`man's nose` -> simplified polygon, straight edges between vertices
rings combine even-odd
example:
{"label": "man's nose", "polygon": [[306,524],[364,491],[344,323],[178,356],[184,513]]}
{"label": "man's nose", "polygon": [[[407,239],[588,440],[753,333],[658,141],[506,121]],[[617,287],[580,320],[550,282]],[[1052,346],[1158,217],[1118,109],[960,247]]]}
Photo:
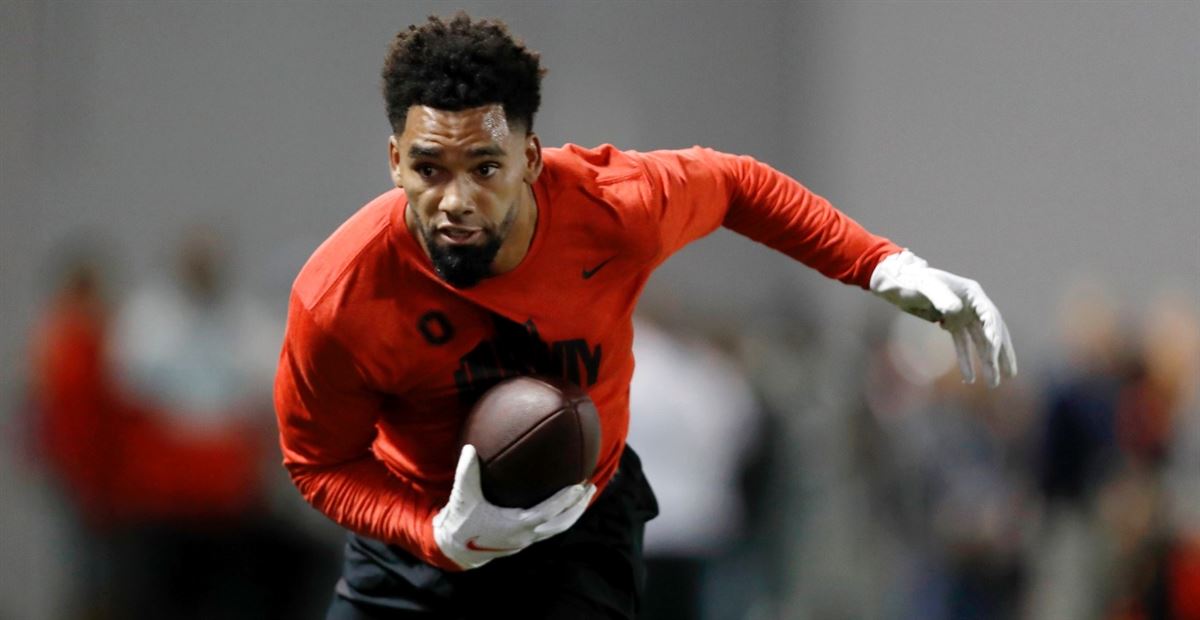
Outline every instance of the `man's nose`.
{"label": "man's nose", "polygon": [[468,181],[456,180],[448,184],[439,203],[439,210],[453,217],[459,217],[473,213],[475,208]]}

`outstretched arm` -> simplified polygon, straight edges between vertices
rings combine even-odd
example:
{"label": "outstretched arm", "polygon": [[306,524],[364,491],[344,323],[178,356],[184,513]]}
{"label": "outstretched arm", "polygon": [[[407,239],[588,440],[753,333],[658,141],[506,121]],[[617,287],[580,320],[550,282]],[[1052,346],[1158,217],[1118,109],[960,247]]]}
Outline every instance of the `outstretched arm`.
{"label": "outstretched arm", "polygon": [[939,324],[952,335],[965,381],[973,382],[972,349],[978,355],[985,379],[992,386],[1016,374],[1017,366],[1009,334],[998,310],[976,282],[928,266],[926,262],[883,237],[875,235],[792,178],[752,158],[695,148],[679,151],[662,151],[643,155],[644,163],[659,191],[658,209],[653,213],[660,227],[663,259],[687,243],[722,225],[786,254],[832,278],[866,288],[911,314]]}

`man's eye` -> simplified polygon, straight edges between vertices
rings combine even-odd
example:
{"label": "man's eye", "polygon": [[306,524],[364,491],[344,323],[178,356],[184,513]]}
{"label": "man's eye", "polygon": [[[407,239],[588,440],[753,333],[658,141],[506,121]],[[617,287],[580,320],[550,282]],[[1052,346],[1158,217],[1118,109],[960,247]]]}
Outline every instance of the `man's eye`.
{"label": "man's eye", "polygon": [[479,167],[478,171],[479,175],[485,178],[488,178],[494,175],[499,169],[499,165],[488,163],[490,164],[485,164]]}
{"label": "man's eye", "polygon": [[416,167],[416,171],[421,177],[426,178],[430,178],[437,174],[437,170],[433,166],[424,165]]}

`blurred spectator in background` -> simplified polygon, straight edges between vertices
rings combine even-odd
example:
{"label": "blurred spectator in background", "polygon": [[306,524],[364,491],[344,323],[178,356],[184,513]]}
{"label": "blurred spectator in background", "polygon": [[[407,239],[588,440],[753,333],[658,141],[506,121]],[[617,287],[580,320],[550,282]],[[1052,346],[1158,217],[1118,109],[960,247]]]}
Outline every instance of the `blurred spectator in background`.
{"label": "blurred spectator in background", "polygon": [[1151,374],[1162,377],[1166,385],[1174,385],[1173,411],[1163,484],[1166,501],[1165,520],[1170,532],[1168,549],[1163,563],[1167,588],[1166,599],[1174,618],[1200,618],[1200,308],[1194,298],[1180,292],[1169,292],[1160,298],[1146,322],[1150,332],[1146,341],[1152,343],[1149,367],[1155,369]]}
{"label": "blurred spectator in background", "polygon": [[112,347],[117,376],[124,394],[154,421],[163,434],[161,445],[148,445],[143,461],[163,460],[141,472],[144,484],[156,479],[159,504],[146,509],[163,518],[206,519],[210,517],[235,517],[253,509],[261,492],[260,470],[270,450],[263,416],[268,407],[269,367],[279,338],[279,328],[250,299],[234,294],[228,285],[224,259],[225,252],[211,231],[199,229],[189,232],[179,246],[172,273],[139,286],[120,307],[114,330]]}
{"label": "blurred spectator in background", "polygon": [[31,387],[35,455],[47,471],[62,500],[67,504],[76,529],[71,534],[77,554],[68,560],[75,569],[76,600],[66,606],[70,614],[80,617],[107,617],[112,611],[109,571],[105,559],[106,541],[119,518],[120,502],[115,491],[120,467],[116,436],[124,420],[107,365],[106,340],[109,310],[105,297],[104,266],[96,253],[76,248],[71,250],[63,268],[54,276],[57,284],[32,336]]}
{"label": "blurred spectator in background", "polygon": [[257,545],[254,537],[263,495],[262,465],[269,451],[263,426],[265,378],[254,370],[276,336],[248,303],[231,295],[226,286],[222,250],[210,231],[190,232],[180,245],[171,276],[139,286],[120,307],[113,330],[112,357],[122,394],[146,422],[138,433],[126,433],[122,447],[129,464],[124,473],[125,481],[137,489],[137,508],[119,542],[118,588],[123,612],[142,616],[251,617],[235,611],[263,605],[260,586],[245,570]]}
{"label": "blurred spectator in background", "polygon": [[1051,378],[1046,399],[1040,463],[1040,485],[1050,511],[1085,511],[1099,488],[1112,473],[1117,462],[1116,417],[1122,386],[1132,366],[1128,345],[1121,333],[1116,305],[1103,288],[1095,283],[1084,283],[1072,289],[1059,304],[1059,326],[1064,338],[1065,363]]}
{"label": "blurred spectator in background", "polygon": [[88,528],[101,530],[109,524],[113,510],[110,499],[114,453],[105,435],[117,425],[118,408],[110,374],[107,367],[106,334],[109,309],[104,297],[100,262],[88,254],[77,254],[68,259],[32,339],[32,393],[36,415],[35,428],[38,455]]}
{"label": "blurred spectator in background", "polygon": [[865,461],[883,537],[899,549],[887,597],[895,603],[884,606],[888,617],[922,619],[1005,619],[1019,616],[1027,581],[1022,550],[1025,545],[1023,528],[1031,501],[1027,452],[1030,432],[1029,405],[1013,384],[996,391],[979,391],[963,383],[954,364],[954,351],[925,325],[908,317],[896,317],[887,333],[869,353],[865,395],[868,413]]}
{"label": "blurred spectator in background", "polygon": [[76,554],[60,560],[75,568],[78,602],[65,606],[70,618],[319,618],[332,577],[320,569],[330,562],[306,535],[268,513],[269,474],[290,489],[279,468],[269,393],[283,326],[229,286],[223,260],[227,255],[211,231],[195,230],[186,236],[171,274],[141,286],[111,313],[101,282],[107,264],[84,253],[70,261],[33,337],[32,392],[38,456],[59,487],[79,526],[73,537]]}
{"label": "blurred spectator in background", "polygon": [[121,306],[113,333],[112,357],[123,394],[146,422],[141,433],[127,434],[123,447],[129,463],[124,478],[137,489],[139,509],[121,538],[118,589],[125,597],[122,609],[139,617],[238,618],[295,617],[294,577],[305,565],[304,545],[270,520],[265,473],[277,468],[278,452],[274,444],[269,394],[281,328],[252,298],[236,293],[226,271],[227,252],[213,231],[197,228],[185,234],[170,276],[139,285]]}
{"label": "blurred spectator in background", "polygon": [[1140,327],[1137,356],[1119,394],[1116,421],[1116,435],[1121,454],[1119,476],[1104,490],[1100,515],[1111,542],[1108,546],[1112,588],[1108,601],[1110,618],[1124,620],[1171,618],[1200,618],[1200,430],[1197,426],[1200,385],[1200,313],[1193,299],[1178,293],[1165,293],[1152,301]]}
{"label": "blurred spectator in background", "polygon": [[1041,528],[1031,561],[1038,581],[1031,605],[1036,618],[1100,618],[1104,612],[1109,585],[1105,549],[1108,540],[1099,520],[1100,499],[1105,488],[1121,473],[1117,433],[1117,412],[1124,385],[1134,364],[1129,339],[1122,329],[1118,305],[1103,286],[1096,282],[1082,282],[1069,286],[1058,306],[1058,324],[1063,355],[1048,377],[1041,411],[1039,449],[1035,460],[1043,503]]}
{"label": "blurred spectator in background", "polygon": [[1051,376],[1044,411],[1039,480],[1045,503],[1040,542],[1031,558],[1039,587],[1030,605],[1035,618],[1108,618],[1121,620],[1200,617],[1200,583],[1197,579],[1197,518],[1200,514],[1200,459],[1196,425],[1197,383],[1200,379],[1200,325],[1194,301],[1182,295],[1165,295],[1151,303],[1137,331],[1122,327],[1119,308],[1097,283],[1073,287],[1060,308],[1066,362]]}
{"label": "blurred spectator in background", "polygon": [[[635,372],[631,385],[629,443],[644,453],[643,467],[652,481],[659,505],[660,516],[647,524],[645,539],[647,586],[642,616],[648,620],[736,619],[750,607],[755,575],[744,566],[731,570],[737,560],[738,545],[746,542],[741,478],[761,429],[761,410],[739,365],[711,344],[666,330],[643,315],[635,320]],[[665,385],[683,389],[664,389]]]}

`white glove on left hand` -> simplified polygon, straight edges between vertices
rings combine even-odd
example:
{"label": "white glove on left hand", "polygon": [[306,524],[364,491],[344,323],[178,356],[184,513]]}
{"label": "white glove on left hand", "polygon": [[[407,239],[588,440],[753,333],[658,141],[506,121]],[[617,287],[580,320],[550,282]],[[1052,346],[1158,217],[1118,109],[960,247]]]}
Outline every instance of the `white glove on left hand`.
{"label": "white glove on left hand", "polygon": [[1017,364],[1008,330],[998,310],[977,282],[929,266],[924,260],[906,250],[884,258],[874,270],[870,282],[870,291],[911,314],[938,324],[951,333],[957,353],[960,370],[967,384],[975,380],[971,351],[972,345],[979,356],[984,376],[990,386],[998,387],[1002,376],[1011,377],[1017,374]]}

